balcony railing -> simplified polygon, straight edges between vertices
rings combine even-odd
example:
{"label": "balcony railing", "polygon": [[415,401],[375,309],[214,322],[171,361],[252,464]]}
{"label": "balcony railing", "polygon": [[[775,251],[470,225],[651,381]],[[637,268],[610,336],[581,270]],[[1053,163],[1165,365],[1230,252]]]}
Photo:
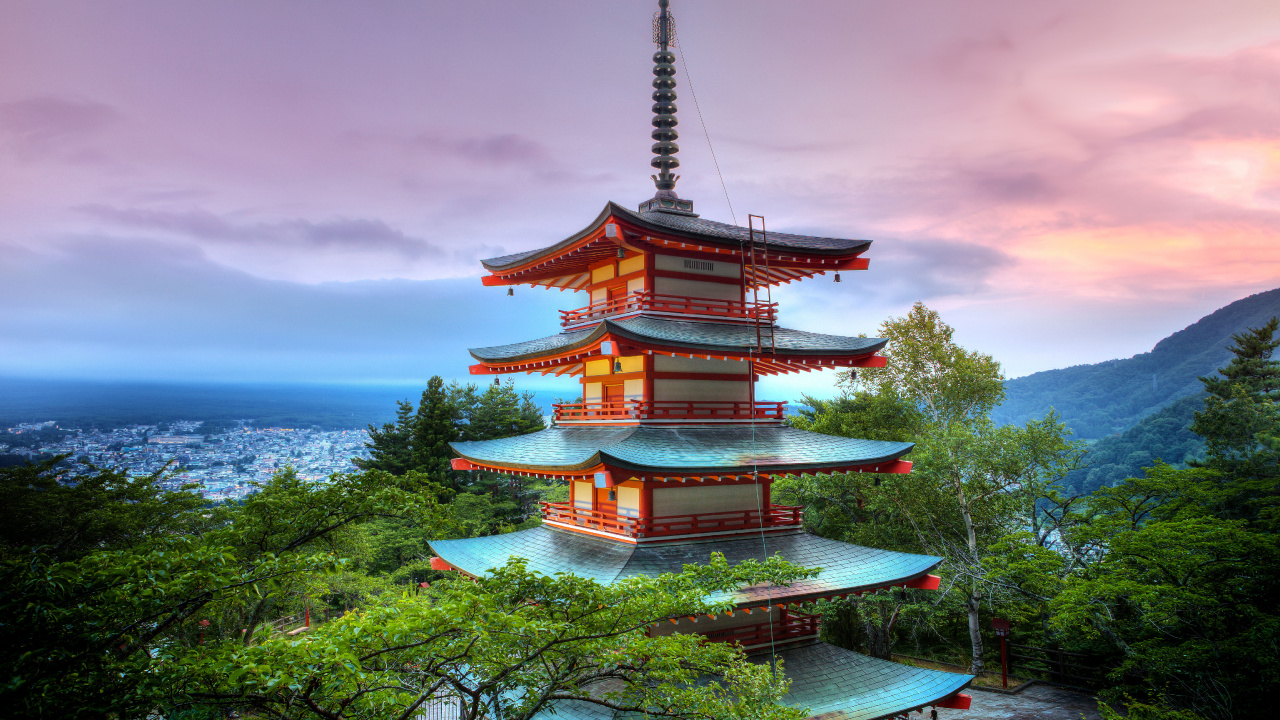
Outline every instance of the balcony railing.
{"label": "balcony railing", "polygon": [[777,303],[750,302],[662,295],[647,291],[640,291],[573,310],[561,310],[562,326],[567,327],[589,323],[606,317],[643,311],[695,316],[723,321],[772,323],[776,321]]}
{"label": "balcony railing", "polygon": [[639,421],[730,420],[781,420],[785,418],[785,401],[773,402],[690,401],[630,401],[566,403],[553,404],[555,423],[589,423]]}
{"label": "balcony railing", "polygon": [[543,520],[641,539],[680,535],[741,531],[801,526],[803,518],[803,507],[771,505],[763,512],[756,510],[732,511],[643,518],[578,508],[569,503],[542,502]]}
{"label": "balcony railing", "polygon": [[768,622],[710,631],[703,634],[708,640],[715,642],[731,642],[746,647],[756,646],[798,638],[818,635],[820,616],[807,614],[793,613],[771,624]]}

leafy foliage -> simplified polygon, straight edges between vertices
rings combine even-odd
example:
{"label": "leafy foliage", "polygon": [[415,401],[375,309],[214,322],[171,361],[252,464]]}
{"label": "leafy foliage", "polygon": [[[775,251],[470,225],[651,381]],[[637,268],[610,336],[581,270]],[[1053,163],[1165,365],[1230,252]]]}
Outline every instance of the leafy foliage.
{"label": "leafy foliage", "polygon": [[425,474],[435,482],[457,493],[454,505],[459,517],[475,530],[472,534],[489,534],[514,527],[528,520],[538,495],[514,477],[483,471],[460,472],[450,469],[450,459],[456,456],[449,447],[450,442],[494,439],[536,432],[546,427],[531,392],[518,393],[511,382],[486,386],[482,391],[475,385],[445,384],[439,376],[431,378],[415,410],[412,403],[399,401],[395,422],[369,428],[369,459],[354,459],[358,467],[398,474],[414,471]]}
{"label": "leafy foliage", "polygon": [[[34,548],[7,534],[0,556],[0,658],[7,670],[0,696],[8,718],[215,716],[234,710],[291,718],[414,717],[427,702],[461,701],[467,718],[527,718],[553,700],[576,700],[674,718],[752,718],[793,720],[803,713],[775,704],[786,689],[785,677],[766,666],[748,663],[737,647],[647,631],[671,617],[726,610],[725,591],[762,582],[782,584],[815,574],[775,558],[731,566],[720,556],[678,575],[633,579],[607,587],[569,575],[548,577],[528,572],[520,560],[478,581],[436,574],[432,586],[413,594],[357,568],[375,563],[365,529],[390,519],[408,519],[441,536],[457,531],[449,512],[436,501],[446,492],[417,470],[398,476],[375,470],[333,477],[322,483],[305,481],[286,470],[239,504],[205,505],[186,493],[162,493],[151,478],[52,475],[52,468],[2,471],[6,494],[58,518],[98,500],[104,514],[123,519],[75,526],[75,542]],[[353,611],[300,635],[281,633],[275,619],[335,605]]]}

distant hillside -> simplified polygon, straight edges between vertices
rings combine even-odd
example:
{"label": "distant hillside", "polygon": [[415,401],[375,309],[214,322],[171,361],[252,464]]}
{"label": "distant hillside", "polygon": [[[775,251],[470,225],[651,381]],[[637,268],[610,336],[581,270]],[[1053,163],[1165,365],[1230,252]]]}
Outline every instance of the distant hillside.
{"label": "distant hillside", "polygon": [[1044,416],[1051,406],[1055,408],[1078,438],[1095,439],[1121,432],[1175,400],[1200,392],[1203,388],[1197,377],[1211,374],[1229,360],[1230,354],[1226,349],[1232,334],[1265,323],[1271,316],[1280,316],[1280,289],[1274,289],[1233,302],[1157,343],[1153,350],[1130,358],[1037,373],[1006,382],[1007,400],[992,414],[997,423],[1021,423]]}
{"label": "distant hillside", "polygon": [[1125,478],[1142,476],[1142,468],[1153,466],[1158,459],[1174,465],[1183,465],[1190,459],[1204,459],[1204,440],[1189,430],[1195,412],[1203,407],[1205,393],[1198,393],[1177,400],[1145,418],[1121,434],[1104,438],[1093,445],[1085,459],[1086,466],[1067,475],[1062,484],[1081,493],[1090,493],[1104,486],[1113,486]]}

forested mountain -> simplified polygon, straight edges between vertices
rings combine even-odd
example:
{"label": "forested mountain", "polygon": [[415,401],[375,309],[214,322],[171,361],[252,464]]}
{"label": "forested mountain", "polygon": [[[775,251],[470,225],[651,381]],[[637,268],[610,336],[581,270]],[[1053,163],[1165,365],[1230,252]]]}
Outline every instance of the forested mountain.
{"label": "forested mountain", "polygon": [[1280,288],[1249,296],[1230,304],[1160,341],[1151,351],[1128,358],[1037,373],[1005,382],[1007,399],[991,416],[998,424],[1019,423],[1043,417],[1050,407],[1054,407],[1079,439],[1096,439],[1125,431],[1175,400],[1202,392],[1203,386],[1196,378],[1211,374],[1232,357],[1227,348],[1232,334],[1264,324],[1270,317],[1280,315]]}
{"label": "forested mountain", "polygon": [[1110,487],[1127,478],[1143,476],[1143,468],[1153,466],[1158,459],[1173,465],[1183,466],[1188,459],[1203,459],[1205,451],[1204,439],[1189,430],[1196,412],[1203,408],[1206,393],[1201,392],[1179,399],[1143,419],[1123,433],[1103,438],[1091,447],[1085,459],[1086,465],[1067,474],[1064,485],[1081,494],[1091,493],[1102,487]]}

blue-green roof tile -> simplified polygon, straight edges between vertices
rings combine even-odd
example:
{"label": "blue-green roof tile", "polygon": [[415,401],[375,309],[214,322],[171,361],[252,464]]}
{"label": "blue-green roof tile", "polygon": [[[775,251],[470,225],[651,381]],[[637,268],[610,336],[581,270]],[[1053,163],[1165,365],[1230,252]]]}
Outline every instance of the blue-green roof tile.
{"label": "blue-green roof tile", "polygon": [[[610,201],[593,222],[584,229],[553,245],[483,260],[482,264],[489,270],[499,272],[537,258],[554,256],[597,230],[611,214],[629,221],[642,228],[651,229],[703,241],[707,244],[739,249],[739,244],[750,237],[748,228],[705,219],[692,215],[655,211],[634,211]],[[865,251],[871,244],[870,240],[831,238],[769,231],[766,246],[774,250],[795,250],[810,254],[845,256]]]}
{"label": "blue-green roof tile", "polygon": [[[518,362],[590,346],[606,333],[640,342],[693,351],[745,353],[757,347],[757,337],[754,325],[682,321],[640,315],[616,320],[602,320],[594,326],[537,339],[497,346],[470,349],[471,356],[483,362]],[[775,354],[782,357],[791,356],[858,355],[874,353],[885,346],[887,340],[876,338],[837,336],[775,327],[773,331]]]}
{"label": "blue-green roof tile", "polygon": [[[782,661],[786,676],[791,680],[790,692],[781,700],[785,705],[807,709],[811,717],[821,717],[825,720],[876,720],[934,704],[962,690],[972,682],[973,676],[912,667],[877,659],[822,643],[816,643],[778,651],[775,656]],[[628,720],[639,717],[632,714],[617,714],[604,707],[581,701],[559,702],[554,707],[535,716],[538,720]],[[755,663],[768,663],[771,656],[763,653],[752,658]]]}
{"label": "blue-green roof tile", "polygon": [[664,427],[646,426],[614,428],[558,426],[540,432],[494,440],[451,443],[452,448],[464,458],[487,465],[537,471],[576,471],[606,463],[620,468],[651,472],[796,472],[857,465],[874,465],[895,460],[911,451],[913,443],[855,439],[810,432],[783,426],[733,426]]}
{"label": "blue-green roof tile", "polygon": [[529,569],[546,575],[570,573],[604,583],[635,576],[655,577],[665,573],[679,573],[686,564],[706,563],[713,552],[721,552],[731,564],[778,555],[795,564],[823,570],[817,577],[795,582],[789,587],[757,587],[741,589],[731,597],[737,604],[746,606],[773,601],[796,602],[910,581],[927,573],[939,564],[942,558],[870,548],[832,540],[802,532],[766,537],[695,541],[655,545],[638,545],[543,527],[479,538],[431,541],[431,548],[441,559],[471,575],[480,576],[507,563],[510,557],[526,558]]}

